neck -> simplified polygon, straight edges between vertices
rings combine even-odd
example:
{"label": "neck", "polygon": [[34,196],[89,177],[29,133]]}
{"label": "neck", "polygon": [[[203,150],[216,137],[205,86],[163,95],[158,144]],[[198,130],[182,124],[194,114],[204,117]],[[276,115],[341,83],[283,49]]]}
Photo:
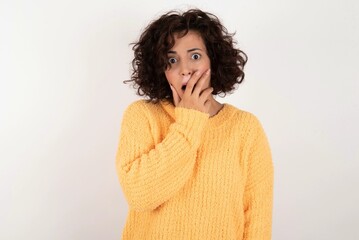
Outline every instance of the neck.
{"label": "neck", "polygon": [[223,105],[223,104],[220,103],[214,99],[213,94],[210,99],[210,107],[209,111],[210,117],[212,117],[218,114],[218,112],[222,109]]}

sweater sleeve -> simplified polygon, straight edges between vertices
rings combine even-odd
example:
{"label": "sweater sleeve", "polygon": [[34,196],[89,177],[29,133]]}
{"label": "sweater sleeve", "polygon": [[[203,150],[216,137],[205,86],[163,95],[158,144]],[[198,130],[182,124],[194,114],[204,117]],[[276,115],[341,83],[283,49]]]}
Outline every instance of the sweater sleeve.
{"label": "sweater sleeve", "polygon": [[250,134],[253,139],[250,149],[247,165],[247,177],[244,198],[245,225],[244,240],[271,240],[272,211],[273,197],[273,166],[270,148],[266,135],[260,123],[256,117],[253,117],[253,123],[252,134]]}
{"label": "sweater sleeve", "polygon": [[195,110],[180,108],[175,108],[175,121],[170,126],[166,135],[160,143],[155,144],[154,139],[151,133],[151,127],[145,113],[148,109],[140,102],[131,105],[125,112],[122,121],[120,138],[116,158],[116,167],[120,182],[125,196],[131,209],[139,211],[153,210],[169,199],[179,191],[190,177],[193,171],[196,159],[197,149],[200,143],[201,134],[209,115]]}

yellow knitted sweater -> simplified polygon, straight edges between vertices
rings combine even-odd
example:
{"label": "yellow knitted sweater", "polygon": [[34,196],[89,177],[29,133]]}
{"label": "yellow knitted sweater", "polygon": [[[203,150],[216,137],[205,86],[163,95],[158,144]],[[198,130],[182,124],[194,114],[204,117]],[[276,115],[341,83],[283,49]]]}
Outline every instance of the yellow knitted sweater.
{"label": "yellow knitted sweater", "polygon": [[227,103],[218,114],[210,118],[208,114],[190,109],[176,107],[165,101],[155,104],[141,100],[135,102],[128,107],[123,116],[120,138],[116,158],[116,166],[120,183],[129,206],[129,213],[122,236],[122,240],[172,240],[179,239],[184,240],[209,239],[264,240],[271,239],[273,176],[273,167],[269,145],[266,136],[258,119],[253,114],[236,108]]}

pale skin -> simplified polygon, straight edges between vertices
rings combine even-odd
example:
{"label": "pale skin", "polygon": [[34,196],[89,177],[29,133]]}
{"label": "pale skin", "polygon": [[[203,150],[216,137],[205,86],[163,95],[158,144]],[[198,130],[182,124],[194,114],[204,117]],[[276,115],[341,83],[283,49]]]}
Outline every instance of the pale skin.
{"label": "pale skin", "polygon": [[[168,57],[171,67],[166,69],[165,74],[171,88],[173,96],[174,104],[177,107],[192,109],[206,113],[211,117],[217,114],[224,105],[214,99],[212,93],[213,89],[210,85],[210,60],[207,54],[207,49],[201,36],[196,31],[189,31],[185,36],[178,38],[175,34],[175,44],[168,53]],[[185,89],[182,88],[186,85]]]}

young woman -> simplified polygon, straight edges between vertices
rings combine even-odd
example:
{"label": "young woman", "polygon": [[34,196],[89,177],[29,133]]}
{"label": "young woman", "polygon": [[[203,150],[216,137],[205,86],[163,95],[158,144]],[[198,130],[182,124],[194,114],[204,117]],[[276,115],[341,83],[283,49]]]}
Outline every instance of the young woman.
{"label": "young woman", "polygon": [[167,239],[233,239],[260,240],[271,239],[273,176],[273,168],[270,149],[266,136],[261,124],[254,114],[239,109],[231,105],[218,102],[212,95],[224,94],[233,91],[236,85],[241,83],[244,77],[243,69],[248,57],[240,50],[234,47],[232,36],[214,15],[197,9],[192,9],[182,13],[170,11],[151,23],[144,31],[134,46],[133,74],[130,81],[138,88],[138,94],[148,99],[136,101],[127,108],[123,117],[119,145],[116,158],[116,166],[121,186],[129,205],[129,214],[121,239]]}

